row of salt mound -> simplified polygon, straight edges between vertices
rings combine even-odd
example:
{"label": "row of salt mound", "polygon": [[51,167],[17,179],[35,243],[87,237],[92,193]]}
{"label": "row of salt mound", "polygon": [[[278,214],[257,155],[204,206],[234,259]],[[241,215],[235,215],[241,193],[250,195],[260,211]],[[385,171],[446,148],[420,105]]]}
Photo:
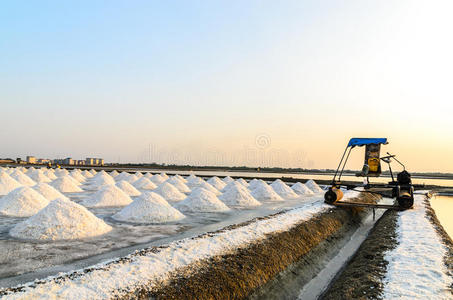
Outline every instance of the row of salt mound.
{"label": "row of salt mound", "polygon": [[207,182],[213,186],[215,188],[220,191],[224,189],[227,184],[225,183],[216,176],[212,177],[207,181]]}
{"label": "row of salt mound", "polygon": [[224,189],[224,193],[219,197],[220,200],[229,206],[238,207],[256,207],[262,204],[254,198],[250,193],[247,188],[237,181],[233,181],[227,185]]}
{"label": "row of salt mound", "polygon": [[293,184],[291,188],[293,189],[296,194],[301,195],[314,195],[313,191],[310,190],[307,186],[300,182],[296,182],[298,183]]}
{"label": "row of salt mound", "polygon": [[57,179],[57,177],[52,169],[47,169],[44,171],[44,175],[48,177],[49,179],[53,180]]}
{"label": "row of salt mound", "polygon": [[156,184],[152,182],[151,181],[151,180],[145,177],[143,177],[137,180],[132,183],[133,186],[139,189],[148,190],[153,190],[157,188]]}
{"label": "row of salt mound", "polygon": [[150,180],[157,185],[158,185],[166,181],[167,179],[163,177],[159,174],[156,174],[154,175],[150,178],[148,179]]}
{"label": "row of salt mound", "polygon": [[158,194],[168,201],[173,202],[178,202],[184,200],[186,197],[186,195],[179,191],[176,187],[171,184],[167,182],[165,182],[161,184],[152,192],[154,192]]}
{"label": "row of salt mound", "polygon": [[223,178],[223,182],[227,184],[234,181],[234,179],[232,177],[228,176],[227,176]]}
{"label": "row of salt mound", "polygon": [[70,172],[71,177],[72,177],[76,180],[81,183],[83,183],[86,179],[81,173],[74,170],[75,171]]}
{"label": "row of salt mound", "polygon": [[38,192],[50,201],[52,201],[59,198],[67,198],[63,194],[53,187],[49,185],[46,183],[39,183],[32,187],[32,188]]}
{"label": "row of salt mound", "polygon": [[282,180],[278,179],[271,184],[271,186],[276,192],[278,194],[282,197],[284,198],[291,199],[297,198],[298,196],[292,189],[285,184]]}
{"label": "row of salt mound", "polygon": [[38,183],[42,182],[47,183],[51,182],[52,180],[46,176],[45,176],[41,170],[38,169],[31,172],[27,173],[27,176],[31,178],[33,180]]}
{"label": "row of salt mound", "polygon": [[19,187],[15,189],[0,199],[0,214],[8,216],[20,217],[24,217],[31,216],[35,214],[49,204],[49,200],[30,187],[26,186],[24,187]]}
{"label": "row of salt mound", "polygon": [[133,202],[133,201],[128,195],[115,185],[104,185],[101,189],[82,201],[81,204],[87,207],[107,207],[124,206],[129,204]]}
{"label": "row of salt mound", "polygon": [[134,175],[138,178],[140,178],[144,176],[141,172],[136,172]]}
{"label": "row of salt mound", "polygon": [[84,170],[83,172],[82,170],[82,175],[86,178],[91,178],[95,176],[88,171],[89,170]]}
{"label": "row of salt mound", "polygon": [[170,178],[165,182],[167,182],[171,184],[179,190],[180,192],[185,193],[190,193],[191,191],[191,189],[181,180],[178,177],[174,176]]}
{"label": "row of salt mound", "polygon": [[245,180],[242,178],[240,178],[236,180],[238,182],[243,185],[243,186],[247,188],[249,187],[249,183]]}
{"label": "row of salt mound", "polygon": [[51,203],[28,219],[15,225],[10,231],[10,235],[14,237],[24,239],[47,240],[63,240],[78,239],[97,236],[110,232],[113,229],[102,220],[98,218],[84,207],[69,200],[64,198],[60,198],[51,202]]}
{"label": "row of salt mound", "polygon": [[67,175],[62,177],[58,178],[50,183],[51,187],[52,186],[59,191],[64,193],[68,193],[81,192],[83,191],[78,185],[74,183],[74,179]]}
{"label": "row of salt mound", "polygon": [[260,201],[267,201],[271,202],[276,201],[283,201],[283,198],[278,194],[277,194],[273,188],[263,181],[261,180],[262,181],[258,181],[254,184],[255,188],[252,190],[251,195],[256,199]]}
{"label": "row of salt mound", "polygon": [[178,174],[174,176],[172,176],[186,184],[187,182],[187,180],[182,176]]}
{"label": "row of salt mound", "polygon": [[3,195],[5,195],[17,188],[22,186],[22,185],[5,172],[1,171],[3,172],[0,172],[0,196]]}
{"label": "row of salt mound", "polygon": [[10,174],[11,178],[15,179],[18,182],[22,185],[25,186],[31,186],[36,185],[36,182],[19,170],[17,169]]}
{"label": "row of salt mound", "polygon": [[138,190],[132,185],[128,182],[124,180],[122,180],[114,184],[129,196],[138,196],[142,194],[139,190]]}
{"label": "row of salt mound", "polygon": [[109,175],[113,177],[115,177],[120,174],[117,170],[112,170],[114,171],[111,171]]}
{"label": "row of salt mound", "polygon": [[153,192],[145,192],[143,195],[111,217],[119,221],[133,222],[138,223],[160,223],[177,221],[186,217],[180,212],[174,208],[164,199],[159,195]]}
{"label": "row of salt mound", "polygon": [[305,184],[307,187],[315,193],[323,193],[323,191],[315,181],[310,179],[311,180],[308,180]]}
{"label": "row of salt mound", "polygon": [[199,177],[193,176],[188,179],[187,186],[191,189],[202,188],[207,190],[215,194],[216,195],[220,195],[221,193],[220,191],[207,182],[201,178]]}
{"label": "row of salt mound", "polygon": [[175,203],[174,207],[182,211],[193,212],[224,212],[230,210],[223,202],[219,200],[215,194],[203,188],[195,188],[187,198],[180,202]]}

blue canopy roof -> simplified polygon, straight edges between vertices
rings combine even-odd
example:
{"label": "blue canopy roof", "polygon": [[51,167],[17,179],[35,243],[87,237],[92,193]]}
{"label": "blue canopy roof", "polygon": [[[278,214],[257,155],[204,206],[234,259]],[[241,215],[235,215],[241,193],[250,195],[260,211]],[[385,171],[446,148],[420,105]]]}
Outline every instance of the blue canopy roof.
{"label": "blue canopy roof", "polygon": [[348,147],[353,146],[361,146],[371,144],[387,144],[387,138],[351,138],[348,144]]}

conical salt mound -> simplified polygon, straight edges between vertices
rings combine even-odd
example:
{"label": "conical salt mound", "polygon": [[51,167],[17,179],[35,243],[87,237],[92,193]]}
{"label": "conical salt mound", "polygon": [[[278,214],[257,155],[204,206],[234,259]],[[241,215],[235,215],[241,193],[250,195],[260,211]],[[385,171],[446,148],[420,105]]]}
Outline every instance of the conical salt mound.
{"label": "conical salt mound", "polygon": [[144,175],[145,177],[150,178],[154,175],[150,172],[146,172]]}
{"label": "conical salt mound", "polygon": [[135,187],[140,189],[149,190],[153,190],[157,188],[157,185],[150,181],[151,180],[145,177],[142,177],[134,182],[133,185]]}
{"label": "conical salt mound", "polygon": [[130,174],[126,172],[122,171],[124,172],[122,172],[116,176],[115,175],[115,179],[116,181],[127,180],[128,177],[129,179]]}
{"label": "conical salt mound", "polygon": [[115,181],[111,176],[104,172],[105,173],[101,173],[101,172],[99,173],[91,179],[91,185],[95,185],[99,186],[106,185],[114,185],[115,183]]}
{"label": "conical salt mound", "polygon": [[111,217],[115,219],[121,221],[141,223],[160,223],[176,221],[183,219],[185,216],[173,207],[159,195],[153,192],[146,192],[132,203],[124,208],[119,212]]}
{"label": "conical salt mound", "polygon": [[113,177],[115,177],[120,174],[118,171],[114,170],[112,172],[111,171],[109,175]]}
{"label": "conical salt mound", "polygon": [[299,195],[304,195],[308,196],[309,195],[313,195],[314,193],[306,186],[300,182],[297,182],[291,187],[294,192]]}
{"label": "conical salt mound", "polygon": [[45,176],[52,180],[58,179],[57,178],[57,177],[54,173],[53,171],[54,170],[48,169],[43,172]]}
{"label": "conical salt mound", "polygon": [[[122,180],[125,180],[132,184],[139,180],[140,178],[139,179],[136,175],[132,174],[128,174],[128,176],[124,176],[126,177]],[[118,177],[120,176],[119,174]]]}
{"label": "conical salt mound", "polygon": [[144,176],[141,172],[136,172],[134,175],[138,177],[136,178],[140,178]]}
{"label": "conical salt mound", "polygon": [[101,235],[111,231],[112,227],[108,225],[102,220],[98,218],[84,207],[67,199],[60,198],[53,201],[43,209],[28,219],[18,224],[10,230],[10,235],[14,237],[24,239],[47,240],[63,240],[87,238]]}
{"label": "conical salt mound", "polygon": [[191,191],[191,189],[183,182],[179,179],[175,177],[172,177],[165,181],[171,184],[179,190],[180,192],[185,193],[190,193]]}
{"label": "conical salt mound", "polygon": [[213,186],[215,188],[220,191],[224,189],[226,185],[226,183],[225,183],[216,176],[212,177],[207,181],[207,182]]}
{"label": "conical salt mound", "polygon": [[133,202],[133,201],[128,195],[115,185],[104,185],[101,189],[90,196],[90,197],[83,200],[82,205],[89,207],[107,207],[124,206],[129,204]]}
{"label": "conical salt mound", "polygon": [[184,183],[187,183],[187,180],[183,177],[181,175],[177,174],[178,175],[172,176],[178,179]]}
{"label": "conical salt mound", "polygon": [[223,202],[219,200],[215,194],[203,188],[197,188],[192,191],[192,193],[184,200],[173,205],[178,209],[183,211],[194,212],[217,212],[228,211],[230,210]]}
{"label": "conical salt mound", "polygon": [[273,188],[263,181],[258,181],[260,182],[257,182],[255,187],[252,191],[251,193],[254,198],[260,201],[283,201],[283,198],[275,192]]}
{"label": "conical salt mound", "polygon": [[92,168],[89,172],[93,175],[96,175],[98,173],[93,169]]}
{"label": "conical salt mound", "polygon": [[178,202],[183,200],[187,197],[185,195],[179,191],[176,187],[171,184],[167,182],[165,182],[160,185],[154,190],[153,191],[161,196],[166,200],[172,202]]}
{"label": "conical salt mound", "polygon": [[157,185],[158,185],[166,181],[166,178],[163,178],[160,174],[156,174],[152,176],[149,180],[150,180]]}
{"label": "conical salt mound", "polygon": [[18,170],[14,170],[10,175],[10,176],[22,185],[25,186],[31,186],[36,185],[36,182],[31,179],[31,178],[24,174],[20,171]]}
{"label": "conical salt mound", "polygon": [[169,177],[166,173],[162,172],[161,174],[160,172],[161,177],[165,179],[166,180],[170,179],[169,178]]}
{"label": "conical salt mound", "polygon": [[83,183],[86,179],[82,174],[76,171],[72,171],[70,174],[72,178],[73,177],[76,180],[81,183]]}
{"label": "conical salt mound", "polygon": [[138,196],[142,194],[142,193],[133,186],[128,182],[124,180],[118,181],[115,185],[128,195],[131,196]]}
{"label": "conical salt mound", "polygon": [[30,174],[36,170],[34,167],[31,167],[27,169],[26,174]]}
{"label": "conical salt mound", "polygon": [[33,180],[38,183],[42,182],[47,183],[53,181],[46,176],[45,176],[41,170],[35,170],[35,171],[28,174],[29,177]]}
{"label": "conical salt mound", "polygon": [[45,197],[47,200],[52,201],[59,198],[66,198],[66,196],[65,196],[53,187],[49,185],[46,183],[39,183],[31,188],[33,188],[35,190]]}
{"label": "conical salt mound", "polygon": [[202,178],[194,176],[192,176],[192,175],[188,177],[187,182],[186,184],[189,188],[194,189],[201,186],[205,181]]}
{"label": "conical salt mound", "polygon": [[243,186],[248,188],[249,187],[249,183],[245,180],[242,178],[240,178],[236,180],[238,182],[243,185]]}
{"label": "conical salt mound", "polygon": [[82,192],[83,190],[73,182],[73,179],[68,176],[66,176],[58,178],[50,183],[51,187],[52,186],[59,191],[63,193],[65,193]]}
{"label": "conical salt mound", "polygon": [[254,179],[249,182],[249,187],[247,187],[251,190],[255,189],[258,185],[259,182],[264,183],[266,183],[263,180],[254,178]]}
{"label": "conical salt mound", "polygon": [[227,184],[235,180],[231,177],[229,176],[227,176],[223,178],[223,182]]}
{"label": "conical salt mound", "polygon": [[20,217],[24,217],[31,216],[35,214],[40,210],[49,204],[49,200],[48,200],[30,187],[26,186],[24,187],[20,187],[12,191],[5,196],[0,199],[0,214],[10,216]]}
{"label": "conical salt mound", "polygon": [[311,180],[308,180],[305,184],[306,186],[316,194],[319,193],[323,193],[323,191],[315,181],[310,179]]}
{"label": "conical salt mound", "polygon": [[94,175],[89,172],[88,170],[84,170],[82,173],[82,175],[86,178],[92,178]]}
{"label": "conical salt mound", "polygon": [[66,169],[56,169],[55,174],[58,177],[62,177],[70,174],[69,173]]}
{"label": "conical salt mound", "polygon": [[271,185],[271,186],[282,198],[291,199],[297,198],[298,196],[294,191],[281,180],[280,179],[276,179]]}
{"label": "conical salt mound", "polygon": [[226,187],[223,194],[218,198],[223,202],[229,206],[244,207],[256,207],[262,204],[254,198],[246,188],[241,183],[237,182],[232,182]]}
{"label": "conical salt mound", "polygon": [[17,188],[22,186],[22,185],[5,172],[0,172],[0,196],[3,195],[5,195]]}
{"label": "conical salt mound", "polygon": [[198,185],[199,188],[203,188],[213,193],[217,196],[221,195],[222,193],[211,185],[205,181],[203,180],[200,185]]}

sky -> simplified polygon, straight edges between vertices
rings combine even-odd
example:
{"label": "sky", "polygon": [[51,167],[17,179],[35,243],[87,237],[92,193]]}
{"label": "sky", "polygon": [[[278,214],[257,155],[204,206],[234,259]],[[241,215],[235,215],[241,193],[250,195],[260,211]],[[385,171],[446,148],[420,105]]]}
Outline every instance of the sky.
{"label": "sky", "polygon": [[[1,1],[0,9],[0,157],[24,157],[30,155],[47,158],[72,158],[102,157],[108,162],[150,162],[203,165],[270,166],[316,168],[335,168],[350,137],[387,137],[390,143],[382,149],[396,154],[413,171],[453,172],[453,76],[452,1],[382,1],[353,0],[349,1],[95,1]],[[363,150],[356,150],[349,168],[361,169]]]}

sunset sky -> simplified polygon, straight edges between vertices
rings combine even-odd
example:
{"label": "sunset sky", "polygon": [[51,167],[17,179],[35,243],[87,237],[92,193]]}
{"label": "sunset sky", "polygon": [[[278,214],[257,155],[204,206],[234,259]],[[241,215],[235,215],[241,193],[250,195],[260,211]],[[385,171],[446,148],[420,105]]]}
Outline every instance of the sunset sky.
{"label": "sunset sky", "polygon": [[[0,5],[0,157],[24,157],[28,155],[53,158],[71,157],[80,159],[95,156],[103,157],[108,162],[145,162],[321,168],[335,168],[350,137],[387,137],[390,143],[383,150],[393,152],[413,171],[453,172],[453,17],[453,1],[301,1],[229,1],[2,1]],[[352,161],[350,168],[360,168],[361,150]]]}

